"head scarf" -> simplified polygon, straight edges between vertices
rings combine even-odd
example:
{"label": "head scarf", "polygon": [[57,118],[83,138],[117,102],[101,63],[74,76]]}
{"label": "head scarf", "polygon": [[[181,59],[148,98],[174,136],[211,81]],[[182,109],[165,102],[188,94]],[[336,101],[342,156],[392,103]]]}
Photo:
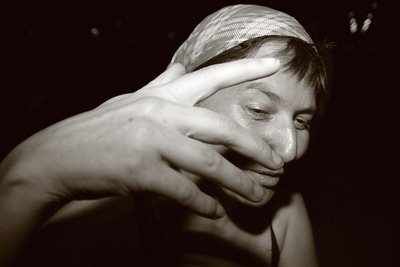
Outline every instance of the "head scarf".
{"label": "head scarf", "polygon": [[308,43],[313,43],[312,39],[298,21],[286,13],[262,6],[241,4],[225,7],[206,17],[194,30],[188,38],[178,49],[171,60],[171,64],[176,63],[180,63],[184,65],[187,71],[191,71],[197,66],[203,63],[222,52],[231,48],[247,40],[262,36],[269,36],[273,35],[295,37],[300,39]]}

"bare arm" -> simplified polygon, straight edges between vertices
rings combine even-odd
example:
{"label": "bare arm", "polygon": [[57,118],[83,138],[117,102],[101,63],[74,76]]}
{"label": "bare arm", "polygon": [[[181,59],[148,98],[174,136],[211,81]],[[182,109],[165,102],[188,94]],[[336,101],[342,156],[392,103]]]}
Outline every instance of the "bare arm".
{"label": "bare arm", "polygon": [[[97,108],[62,121],[36,134],[15,148],[0,165],[0,266],[6,266],[10,264],[32,232],[63,206],[73,200],[97,199],[109,196],[126,196],[138,191],[150,191],[169,198],[204,216],[213,217],[223,215],[223,209],[217,201],[200,190],[193,181],[187,179],[177,170],[181,169],[203,177],[236,193],[239,200],[244,199],[250,203],[258,204],[264,199],[263,188],[252,180],[249,175],[230,163],[205,143],[223,144],[265,166],[266,171],[279,169],[282,162],[262,139],[247,131],[226,117],[201,108],[193,107],[195,103],[223,87],[272,74],[279,68],[275,61],[247,59],[203,69],[197,72],[184,75],[180,68],[175,66],[163,74],[148,86],[134,93],[113,98]],[[79,209],[70,209],[70,214],[76,213]]]}
{"label": "bare arm", "polygon": [[6,266],[10,265],[24,244],[25,241],[44,218],[44,216],[50,208],[50,204],[45,197],[38,195],[27,183],[13,184],[10,180],[10,184],[7,180],[6,174],[2,173],[2,179],[0,189],[0,266]]}

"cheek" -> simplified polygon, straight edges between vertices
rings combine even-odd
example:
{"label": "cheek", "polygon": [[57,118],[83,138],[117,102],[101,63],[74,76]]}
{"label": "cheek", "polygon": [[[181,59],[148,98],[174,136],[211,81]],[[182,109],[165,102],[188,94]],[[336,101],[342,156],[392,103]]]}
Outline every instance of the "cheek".
{"label": "cheek", "polygon": [[304,155],[308,148],[309,142],[309,136],[310,136],[308,131],[303,130],[297,132],[297,152],[296,159],[298,159],[302,157]]}
{"label": "cheek", "polygon": [[239,102],[235,105],[231,105],[228,117],[229,116],[239,124],[239,125],[264,139],[265,136],[268,130],[268,123],[253,120],[249,118],[249,114],[248,116]]}

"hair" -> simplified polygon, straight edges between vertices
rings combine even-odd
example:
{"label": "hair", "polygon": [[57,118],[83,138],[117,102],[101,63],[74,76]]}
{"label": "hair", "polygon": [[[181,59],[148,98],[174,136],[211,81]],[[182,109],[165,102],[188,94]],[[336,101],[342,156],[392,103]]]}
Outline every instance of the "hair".
{"label": "hair", "polygon": [[294,74],[298,77],[299,81],[305,79],[306,83],[314,89],[316,98],[318,111],[317,115],[323,114],[326,108],[330,93],[328,89],[327,63],[325,58],[320,53],[332,47],[332,44],[311,44],[295,37],[281,36],[263,36],[250,39],[243,42],[219,54],[194,68],[195,71],[210,65],[227,62],[235,60],[254,56],[263,44],[277,42],[285,43],[284,47],[274,51],[271,54],[286,63],[282,66],[285,70]]}

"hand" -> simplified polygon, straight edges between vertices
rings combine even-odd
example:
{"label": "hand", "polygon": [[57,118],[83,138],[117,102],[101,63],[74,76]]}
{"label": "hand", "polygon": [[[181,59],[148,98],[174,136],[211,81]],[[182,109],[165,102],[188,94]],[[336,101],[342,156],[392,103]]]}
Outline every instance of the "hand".
{"label": "hand", "polygon": [[174,65],[152,82],[137,92],[116,97],[110,100],[93,110],[73,117],[52,126],[38,133],[16,148],[7,159],[3,166],[18,166],[8,170],[9,184],[19,184],[14,181],[19,180],[23,184],[33,185],[31,190],[37,190],[51,201],[59,201],[96,198],[113,195],[127,195],[139,191],[148,191],[160,194],[176,201],[204,216],[212,217],[222,215],[223,210],[216,200],[200,191],[195,183],[181,174],[180,169],[203,177],[237,194],[239,201],[244,199],[250,203],[261,203],[264,196],[264,189],[252,180],[249,173],[241,170],[225,159],[207,144],[221,144],[257,162],[272,172],[276,171],[282,166],[282,161],[261,138],[249,132],[230,119],[220,114],[193,105],[222,88],[246,81],[264,77],[277,71],[279,65],[275,60],[265,59],[246,59],[208,67],[185,75],[182,65]]}

